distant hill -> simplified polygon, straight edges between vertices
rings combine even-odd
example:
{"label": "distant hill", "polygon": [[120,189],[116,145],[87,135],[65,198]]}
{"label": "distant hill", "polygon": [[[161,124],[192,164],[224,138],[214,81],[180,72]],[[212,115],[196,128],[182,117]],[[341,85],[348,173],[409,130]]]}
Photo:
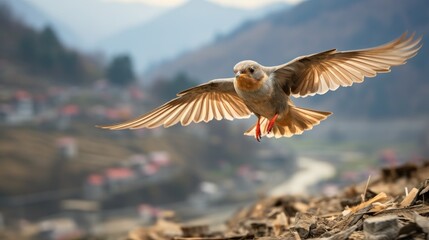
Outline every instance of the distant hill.
{"label": "distant hill", "polygon": [[395,1],[387,0],[363,0],[359,1],[345,0],[310,0],[302,3],[290,10],[278,12],[262,20],[245,25],[233,33],[220,39],[214,43],[195,51],[191,52],[151,70],[145,75],[147,80],[170,76],[180,72],[185,72],[190,76],[201,81],[205,81],[215,78],[232,76],[232,67],[239,61],[246,59],[253,59],[264,65],[275,65],[284,63],[298,56],[334,48],[345,50],[370,47],[384,43],[398,37],[405,31],[417,33],[424,36],[423,42],[424,46],[416,57],[410,60],[408,64],[393,68],[391,73],[378,75],[377,79],[367,79],[365,84],[356,85],[351,88],[337,90],[336,92],[302,100],[302,102],[329,110],[334,111],[336,115],[362,117],[407,117],[429,114],[429,82],[426,78],[429,74],[429,62],[427,58],[429,54],[429,2],[425,0]]}
{"label": "distant hill", "polygon": [[66,47],[57,36],[53,28],[45,27],[42,29],[34,29],[24,24],[13,15],[8,7],[0,4],[0,20],[1,24],[0,33],[0,83],[1,87],[12,88],[15,86],[21,88],[27,88],[33,90],[36,88],[43,88],[42,84],[53,83],[60,85],[82,85],[90,83],[99,78],[103,71],[98,63],[89,57],[81,53]]}
{"label": "distant hill", "polygon": [[260,18],[269,12],[284,8],[288,5],[284,4],[278,4],[257,10],[247,10],[221,6],[205,0],[192,0],[159,16],[149,22],[134,27],[113,36],[101,42],[98,46],[110,54],[114,54],[127,52],[131,54],[135,60],[138,69],[144,69],[151,65],[170,59],[190,50],[195,49],[214,40],[231,31],[247,20]]}
{"label": "distant hill", "polygon": [[71,47],[78,47],[79,38],[70,28],[60,21],[51,16],[31,3],[24,0],[0,0],[0,5],[4,5],[8,7],[16,17],[20,19],[24,23],[29,26],[34,28],[40,30],[49,25],[58,33],[58,35],[62,42]]}
{"label": "distant hill", "polygon": [[169,9],[170,8],[149,5],[138,1],[127,1],[129,2],[110,0],[25,0],[38,6],[46,12],[65,23],[78,35],[81,40],[78,44],[88,49],[92,49],[99,41],[114,34],[122,31],[137,24],[143,23]]}

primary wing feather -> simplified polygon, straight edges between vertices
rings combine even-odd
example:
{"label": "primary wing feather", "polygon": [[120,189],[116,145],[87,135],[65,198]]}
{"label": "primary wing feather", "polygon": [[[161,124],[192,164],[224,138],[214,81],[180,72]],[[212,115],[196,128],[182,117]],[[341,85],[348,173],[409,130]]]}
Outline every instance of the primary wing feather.
{"label": "primary wing feather", "polygon": [[221,79],[213,80],[207,83],[191,88],[179,93],[176,98],[153,110],[130,121],[118,124],[107,126],[101,126],[101,128],[116,130],[146,128],[153,128],[161,126],[169,127],[180,122],[184,127],[192,122],[198,123],[202,121],[207,122],[215,119],[220,120],[224,118],[230,120],[237,118],[248,118],[251,113],[250,111],[235,91],[232,77],[225,79]]}
{"label": "primary wing feather", "polygon": [[372,48],[350,51],[338,51],[334,49],[311,55],[299,57],[286,64],[274,67],[274,78],[286,92],[290,92],[293,97],[302,97],[311,96],[317,94],[323,94],[330,90],[335,90],[341,86],[345,87],[357,83],[363,82],[365,77],[374,77],[378,73],[389,72],[391,67],[404,64],[410,58],[416,55],[421,46],[420,43],[421,37],[414,40],[414,34],[410,36],[404,35],[390,42],[380,46]]}

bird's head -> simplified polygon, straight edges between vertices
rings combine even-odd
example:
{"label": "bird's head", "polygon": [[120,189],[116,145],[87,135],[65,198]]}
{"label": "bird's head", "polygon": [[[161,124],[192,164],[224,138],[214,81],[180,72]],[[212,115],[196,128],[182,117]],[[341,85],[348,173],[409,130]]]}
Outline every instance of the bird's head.
{"label": "bird's head", "polygon": [[258,63],[254,61],[249,60],[245,60],[240,62],[235,65],[233,71],[234,69],[235,76],[236,78],[241,77],[246,78],[250,78],[259,81],[263,79],[266,75],[262,68],[262,66]]}

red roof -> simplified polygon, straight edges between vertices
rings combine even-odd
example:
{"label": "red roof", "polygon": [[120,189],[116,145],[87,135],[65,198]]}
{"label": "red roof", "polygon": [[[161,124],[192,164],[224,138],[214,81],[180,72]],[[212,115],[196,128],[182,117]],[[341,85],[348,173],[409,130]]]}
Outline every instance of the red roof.
{"label": "red roof", "polygon": [[110,168],[105,171],[105,174],[107,178],[112,179],[126,179],[130,178],[134,176],[134,172],[131,170],[127,168],[123,168],[117,167],[119,168]]}
{"label": "red roof", "polygon": [[79,114],[80,110],[78,106],[74,104],[67,104],[69,105],[65,105],[61,110],[61,112],[63,115],[70,116],[74,116],[78,114]]}
{"label": "red roof", "polygon": [[102,176],[99,174],[92,174],[88,177],[87,182],[92,185],[99,186],[103,184],[104,180],[103,176]]}
{"label": "red roof", "polygon": [[56,140],[56,145],[60,147],[65,146],[71,145],[75,145],[76,143],[76,142],[75,138],[71,137],[61,137],[57,139]]}
{"label": "red roof", "polygon": [[159,167],[155,164],[148,164],[143,167],[143,172],[147,175],[151,175],[155,174],[159,171]]}
{"label": "red roof", "polygon": [[15,95],[16,99],[20,100],[27,99],[31,97],[30,93],[24,90],[17,90],[15,93]]}

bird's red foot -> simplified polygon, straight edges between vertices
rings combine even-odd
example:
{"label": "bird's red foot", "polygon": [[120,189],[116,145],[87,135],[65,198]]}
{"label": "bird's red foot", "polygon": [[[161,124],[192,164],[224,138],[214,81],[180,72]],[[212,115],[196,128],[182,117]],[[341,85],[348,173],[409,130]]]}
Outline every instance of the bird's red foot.
{"label": "bird's red foot", "polygon": [[269,133],[271,132],[274,126],[276,120],[278,116],[278,114],[275,114],[274,116],[269,122],[266,129],[266,132]]}
{"label": "bird's red foot", "polygon": [[260,126],[260,119],[259,117],[256,124],[255,134],[255,138],[259,143],[261,138],[262,138]]}

